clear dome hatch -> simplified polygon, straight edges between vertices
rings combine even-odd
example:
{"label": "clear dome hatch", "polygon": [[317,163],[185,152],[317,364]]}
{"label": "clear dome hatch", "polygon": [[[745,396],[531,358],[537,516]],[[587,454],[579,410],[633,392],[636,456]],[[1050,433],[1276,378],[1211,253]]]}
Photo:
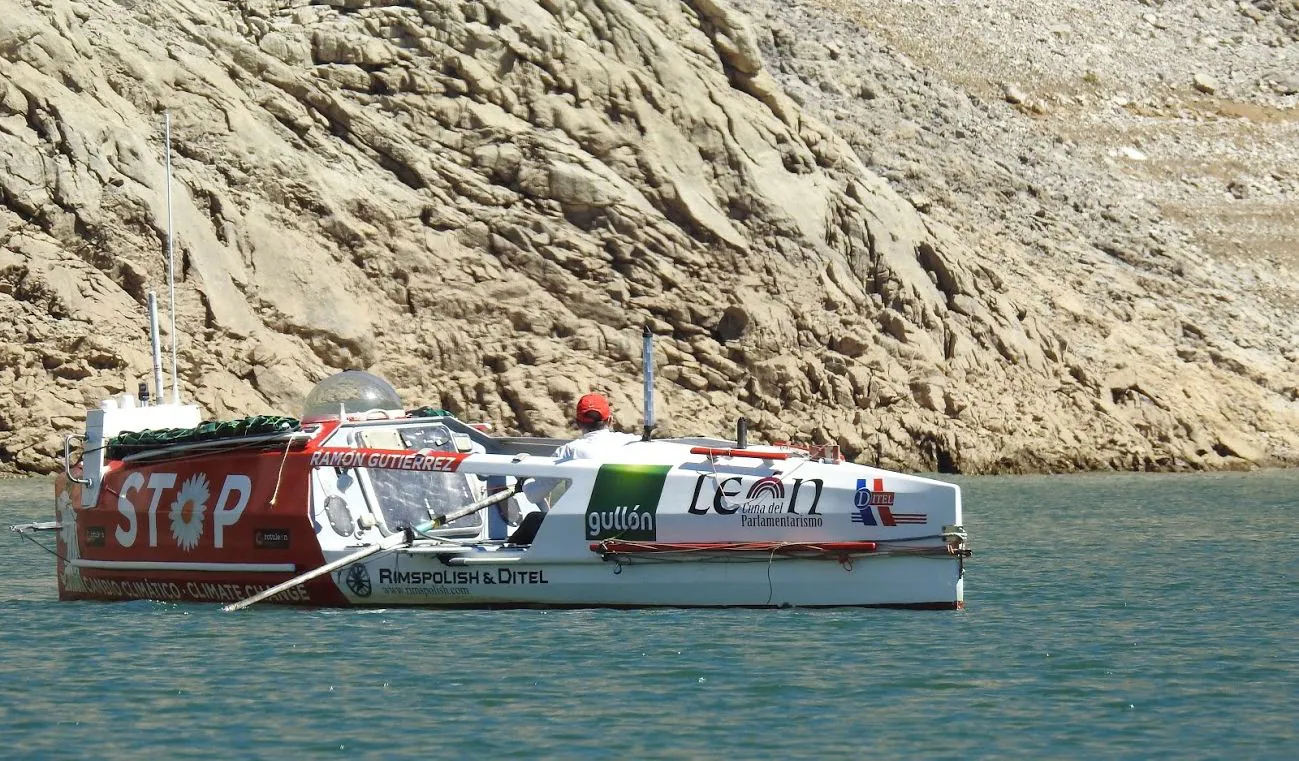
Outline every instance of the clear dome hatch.
{"label": "clear dome hatch", "polygon": [[339,418],[341,409],[344,414],[357,414],[375,410],[404,413],[402,401],[393,386],[380,377],[363,371],[347,370],[320,381],[307,396],[301,420],[306,423]]}

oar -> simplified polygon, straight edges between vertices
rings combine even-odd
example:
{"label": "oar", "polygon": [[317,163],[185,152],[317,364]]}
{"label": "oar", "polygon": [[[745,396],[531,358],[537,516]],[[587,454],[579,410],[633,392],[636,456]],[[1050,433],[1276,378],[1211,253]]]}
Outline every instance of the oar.
{"label": "oar", "polygon": [[223,606],[223,612],[233,612],[243,609],[289,589],[379,553],[395,549],[411,542],[415,534],[435,529],[511,497],[519,492],[521,484],[517,484],[512,490],[504,491],[491,495],[460,510],[447,515],[435,517],[431,520],[412,527],[411,531],[398,533],[388,536],[376,544],[302,574],[238,602]]}
{"label": "oar", "polygon": [[429,528],[417,527],[416,531],[425,531],[431,528],[435,529],[477,512],[486,507],[505,500],[521,492],[523,481],[518,481],[512,489],[491,495],[458,511],[446,515],[436,516],[429,522]]}

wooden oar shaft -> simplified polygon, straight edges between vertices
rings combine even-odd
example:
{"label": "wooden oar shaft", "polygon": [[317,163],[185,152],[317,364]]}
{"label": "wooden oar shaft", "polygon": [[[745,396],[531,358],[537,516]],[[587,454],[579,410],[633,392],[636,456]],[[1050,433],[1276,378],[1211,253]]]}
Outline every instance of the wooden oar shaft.
{"label": "wooden oar shaft", "polygon": [[[386,541],[366,548],[357,552],[329,563],[235,603],[223,606],[222,611],[231,612],[243,609],[296,586],[375,554],[391,547],[385,546]],[[396,538],[405,541],[404,535],[393,535],[386,539]],[[393,547],[400,545],[399,541]]]}
{"label": "wooden oar shaft", "polygon": [[[517,486],[515,488],[495,493],[458,511],[442,516],[435,517],[429,523],[429,528],[438,528],[479,511],[486,507],[500,502],[520,492]],[[427,530],[427,528],[420,528],[416,530]]]}
{"label": "wooden oar shaft", "polygon": [[397,548],[410,542],[409,537],[441,526],[504,500],[519,492],[517,485],[514,489],[493,494],[454,513],[436,518],[413,527],[411,531],[392,534],[376,544],[326,564],[237,602],[222,607],[223,612],[234,612],[245,608],[292,588],[376,554]]}

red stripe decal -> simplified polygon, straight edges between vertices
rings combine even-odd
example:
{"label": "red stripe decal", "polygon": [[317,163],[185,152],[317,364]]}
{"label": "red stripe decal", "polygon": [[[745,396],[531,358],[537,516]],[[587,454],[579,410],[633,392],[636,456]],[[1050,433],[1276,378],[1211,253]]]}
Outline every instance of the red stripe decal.
{"label": "red stripe decal", "polygon": [[826,542],[729,542],[695,543],[640,542],[620,540],[607,540],[589,545],[591,552],[636,553],[660,553],[669,552],[678,553],[701,552],[740,552],[838,554],[849,553],[869,553],[877,550],[877,543],[872,541]]}
{"label": "red stripe decal", "polygon": [[768,460],[786,460],[789,454],[781,452],[767,452],[755,450],[700,447],[694,447],[689,451],[693,454],[701,454],[710,457],[744,457]]}
{"label": "red stripe decal", "polygon": [[312,452],[311,467],[334,467],[349,468],[353,467],[430,472],[454,472],[468,455],[462,453],[433,450],[390,450],[359,448],[323,447]]}

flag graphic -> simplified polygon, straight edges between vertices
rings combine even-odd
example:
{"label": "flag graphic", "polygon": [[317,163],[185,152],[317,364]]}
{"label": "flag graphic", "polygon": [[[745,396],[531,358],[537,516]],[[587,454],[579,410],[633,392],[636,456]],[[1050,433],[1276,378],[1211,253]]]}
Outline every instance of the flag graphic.
{"label": "flag graphic", "polygon": [[[885,491],[882,478],[873,479],[872,488],[868,488],[866,479],[858,479],[856,491],[854,495],[854,507],[857,513],[851,517],[852,522],[870,526],[892,526],[927,523],[927,513],[906,513],[894,512],[895,492]],[[878,522],[875,514],[878,510]]]}

